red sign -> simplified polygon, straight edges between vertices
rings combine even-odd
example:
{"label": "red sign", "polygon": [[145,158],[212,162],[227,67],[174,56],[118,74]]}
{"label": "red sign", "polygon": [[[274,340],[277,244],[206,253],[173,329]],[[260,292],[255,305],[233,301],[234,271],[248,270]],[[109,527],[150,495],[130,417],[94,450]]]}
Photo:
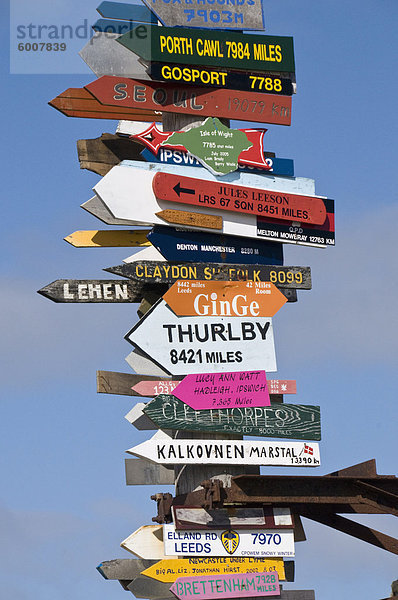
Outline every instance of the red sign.
{"label": "red sign", "polygon": [[130,108],[189,114],[194,115],[220,117],[283,125],[291,125],[291,96],[265,95],[258,92],[245,92],[214,88],[209,92],[209,88],[193,87],[185,88],[177,84],[144,81],[112,76],[103,76],[84,87],[102,104]]}
{"label": "red sign", "polygon": [[245,214],[253,214],[273,219],[292,221],[321,225],[326,221],[326,209],[322,198],[300,195],[257,188],[250,188],[219,181],[208,181],[166,173],[157,172],[153,180],[153,189],[156,199],[209,208],[213,208]]}
{"label": "red sign", "polygon": [[296,380],[270,380],[268,379],[267,383],[270,394],[295,394],[297,390],[296,387]]}
{"label": "red sign", "polygon": [[[252,147],[247,150],[242,151],[239,156],[238,161],[239,165],[245,165],[266,170],[270,170],[272,167],[265,159],[263,145],[263,139],[267,129],[239,129],[246,134],[248,140],[252,143]],[[158,129],[155,122],[143,132],[129,137],[142,143],[156,155],[161,147],[187,152],[187,150],[183,145],[168,144],[166,140],[175,132],[165,132]]]}

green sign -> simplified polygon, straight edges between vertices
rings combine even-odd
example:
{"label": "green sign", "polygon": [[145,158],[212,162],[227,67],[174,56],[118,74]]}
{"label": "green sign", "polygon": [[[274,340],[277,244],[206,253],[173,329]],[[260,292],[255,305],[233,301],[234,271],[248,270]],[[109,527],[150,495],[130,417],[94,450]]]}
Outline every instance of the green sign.
{"label": "green sign", "polygon": [[198,127],[194,127],[187,131],[181,131],[173,133],[162,145],[183,146],[204,166],[216,175],[223,175],[234,171],[238,169],[238,159],[241,152],[247,150],[253,146],[252,142],[248,140],[247,135],[242,131],[229,128],[221,123],[219,119],[212,117],[208,117],[203,124]]}
{"label": "green sign", "polygon": [[294,62],[293,41],[292,37],[255,35],[224,31],[168,27],[131,23],[132,29],[116,40],[146,61],[163,62],[192,65],[202,65],[260,71],[294,72],[295,68]]}
{"label": "green sign", "polygon": [[159,428],[177,430],[198,431],[208,433],[220,433],[259,436],[278,438],[316,440],[321,440],[320,415],[320,406],[294,405],[273,402],[271,406],[254,408],[246,407],[239,407],[196,411],[174,396],[161,394],[148,403],[143,411]]}

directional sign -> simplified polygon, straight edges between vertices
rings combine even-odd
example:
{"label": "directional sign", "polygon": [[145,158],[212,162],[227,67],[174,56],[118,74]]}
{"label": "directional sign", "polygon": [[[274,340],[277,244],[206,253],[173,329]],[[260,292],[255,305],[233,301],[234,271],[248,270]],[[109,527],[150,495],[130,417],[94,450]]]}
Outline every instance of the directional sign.
{"label": "directional sign", "polygon": [[[291,114],[292,100],[291,96],[265,95],[258,92],[245,92],[195,86],[188,89],[181,84],[158,82],[149,82],[144,80],[113,76],[103,76],[87,85],[83,88],[91,93],[101,104],[131,110],[150,110],[195,115],[199,118],[203,116],[210,116],[283,125],[291,125]],[[119,42],[126,36],[122,36],[115,41]],[[130,117],[119,117],[126,120]]]}
{"label": "directional sign", "polygon": [[173,505],[171,509],[174,523],[177,530],[182,530],[225,528],[240,529],[261,528],[274,529],[278,528],[285,529],[292,529],[294,524],[290,509],[285,508],[271,507],[248,508],[244,507],[231,507],[225,508],[207,509],[200,507],[190,507]]}
{"label": "directional sign", "polygon": [[177,579],[172,585],[170,589],[179,600],[189,600],[193,598],[197,598],[197,600],[213,600],[217,598],[235,598],[238,592],[240,597],[252,597],[275,596],[280,594],[280,590],[278,576],[276,573],[260,574],[254,574],[249,574],[218,575],[202,577],[182,577]]}
{"label": "directional sign", "polygon": [[[156,304],[145,315],[126,335],[125,339],[137,347],[161,367],[173,375],[185,375],[191,373],[208,373],[220,372],[220,366],[227,367],[229,371],[256,370],[276,371],[276,361],[271,317],[177,317],[163,300]],[[152,342],[156,338],[156,345]]]}
{"label": "directional sign", "polygon": [[180,382],[179,380],[157,380],[152,381],[141,381],[132,387],[132,388],[138,395],[146,397],[152,397],[157,396],[160,394],[171,394]]}
{"label": "directional sign", "polygon": [[143,459],[125,459],[125,463],[126,485],[174,485],[175,480],[174,469],[166,468],[165,466],[152,463]]}
{"label": "directional sign", "polygon": [[125,359],[131,368],[137,373],[154,376],[158,378],[166,377],[170,374],[158,364],[152,360],[150,356],[145,354],[138,349],[134,349]]}
{"label": "directional sign", "polygon": [[213,433],[218,433],[305,440],[321,440],[320,406],[282,404],[271,402],[271,406],[257,407],[230,407],[196,411],[175,396],[162,393],[145,405],[143,411],[157,427],[164,429]]}
{"label": "directional sign", "polygon": [[262,241],[230,235],[224,235],[220,233],[177,229],[172,227],[155,225],[147,238],[166,260],[172,262],[191,261],[207,263],[233,263],[279,265],[283,265],[283,248],[281,244],[269,241]]}
{"label": "directional sign", "polygon": [[148,23],[157,23],[157,19],[151,10],[144,6],[140,5],[130,4],[108,1],[102,1],[96,10],[105,18],[112,19],[133,20]]}
{"label": "directional sign", "polygon": [[177,210],[164,210],[156,213],[155,214],[164,221],[173,225],[182,225],[187,226],[202,227],[207,229],[222,230],[223,220],[221,216],[217,216],[198,213],[193,213]]}
{"label": "directional sign", "polygon": [[[144,395],[135,390],[136,385],[140,386],[152,381],[156,385],[158,382],[159,387],[151,388],[160,390],[155,395],[162,393],[171,393],[173,390],[167,387],[167,381],[171,382],[171,380],[164,379],[160,380],[156,377],[146,376],[135,374],[114,372],[112,371],[101,371],[97,371],[97,393],[103,393],[123,395],[134,396]],[[173,384],[177,385],[180,381],[174,381]]]}
{"label": "directional sign", "polygon": [[296,380],[268,380],[267,385],[268,383],[269,393],[272,394],[295,394],[297,391],[296,384]]}
{"label": "directional sign", "polygon": [[178,280],[162,297],[177,316],[244,316],[249,315],[253,316],[272,317],[287,302],[286,298],[272,282],[262,282],[256,287],[253,282],[218,282]]}
{"label": "directional sign", "polygon": [[304,223],[322,225],[326,219],[326,210],[323,199],[314,197],[278,192],[269,191],[265,188],[250,188],[218,182],[213,182],[167,173],[157,172],[153,180],[153,189],[156,196],[159,200],[164,200],[197,206],[204,208],[211,207],[234,212],[264,216],[273,219],[302,222]]}
{"label": "directional sign", "polygon": [[267,129],[231,129],[224,125],[218,118],[208,117],[201,125],[191,126],[188,130],[173,132],[160,130],[155,122],[142,132],[129,136],[135,141],[139,141],[156,155],[162,147],[188,152],[203,165],[215,174],[224,174],[234,171],[240,166],[250,166],[269,172],[272,167],[264,155],[264,136]]}
{"label": "directional sign", "polygon": [[102,104],[91,94],[85,88],[69,88],[47,103],[69,117],[88,118],[111,119],[127,119],[125,120],[152,122],[157,120],[161,120],[161,112],[152,110],[139,110],[121,107],[107,106]]}
{"label": "directional sign", "polygon": [[205,31],[172,27],[140,26],[146,28],[146,36],[141,29],[138,35],[138,25],[134,24],[131,32],[123,35],[117,41],[142,58],[148,61],[195,65],[202,65],[263,72],[272,71],[293,73],[295,69],[293,49],[293,39],[289,37],[255,35],[213,30]]}
{"label": "directional sign", "polygon": [[223,530],[198,530],[194,532],[177,531],[173,523],[163,525],[164,551],[166,555],[206,556],[207,555],[219,557],[235,555],[236,556],[249,556],[264,557],[281,556],[290,557],[294,556],[294,537],[293,530],[264,530],[259,533],[256,529],[237,532],[231,529]]}
{"label": "directional sign", "polygon": [[262,6],[261,0],[253,0],[253,2],[242,2],[238,4],[229,4],[221,7],[216,4],[212,4],[207,8],[203,8],[203,3],[198,0],[188,0],[178,5],[169,3],[168,0],[144,0],[145,4],[152,10],[163,24],[170,27],[179,26],[188,26],[190,29],[194,27],[204,29],[208,28],[250,30],[263,30],[264,26]]}
{"label": "directional sign", "polygon": [[215,409],[222,408],[270,406],[270,402],[265,371],[245,371],[230,373],[226,372],[196,375],[187,375],[173,391],[173,395],[195,410]]}
{"label": "directional sign", "polygon": [[[192,167],[199,167],[203,166],[196,158],[189,153],[183,152],[179,150],[173,150],[165,148],[161,148],[156,156],[146,148],[141,152],[141,156],[148,162],[158,162],[168,164],[182,165]],[[263,156],[264,164],[265,162],[269,168],[268,172],[276,175],[294,177],[294,162],[290,159],[281,159],[273,157],[269,157],[266,152]],[[238,168],[245,172],[261,173],[262,169],[258,168],[241,165],[238,162]]]}
{"label": "directional sign", "polygon": [[255,73],[216,69],[205,67],[189,66],[181,67],[177,65],[152,62],[147,71],[151,78],[157,81],[171,81],[175,83],[183,83],[186,85],[193,85],[198,84],[202,86],[223,88],[233,90],[252,91],[256,91],[268,94],[292,95],[294,91],[294,85],[292,79],[287,77],[283,77],[270,73]]}
{"label": "directional sign", "polygon": [[[135,404],[133,408],[125,415],[125,419],[133,425],[139,430],[156,430],[156,427],[149,417],[142,411],[146,407],[145,403],[140,402]],[[147,461],[149,465],[152,464]]]}
{"label": "directional sign", "polygon": [[[184,175],[187,171],[181,166],[144,163],[125,161],[121,165],[115,166],[93,189],[116,219],[128,220],[131,225],[148,225],[165,224],[154,214],[160,210],[177,208],[175,203],[157,200],[151,188],[155,173],[165,171],[178,175]],[[325,224],[321,226],[297,223],[296,221],[282,222],[249,214],[236,214],[210,207],[206,207],[206,213],[223,216],[223,234],[255,238],[273,241],[293,243],[323,247],[334,242],[334,201],[324,199],[327,213]],[[314,180],[300,178],[279,178],[268,175],[262,176],[240,172],[224,176],[225,183],[232,181],[250,187],[264,187],[273,192],[283,192],[309,196],[314,195]],[[211,181],[218,181],[215,177],[205,169],[195,169],[195,178]],[[197,208],[184,204],[184,210],[197,213]]]}
{"label": "directional sign", "polygon": [[[154,560],[132,559],[115,559],[108,561],[104,561],[97,566],[96,568],[105,579],[112,580],[129,580],[133,579],[141,573],[145,569],[151,568],[154,565],[159,564]],[[281,579],[280,574],[278,579]]]}
{"label": "directional sign", "polygon": [[93,139],[82,139],[77,141],[77,145],[78,157],[81,169],[87,169],[103,176],[114,166],[118,164],[124,159],[137,160],[141,160],[141,145],[137,142],[113,134],[103,133],[100,137]]}
{"label": "directional sign", "polygon": [[155,434],[152,439],[130,448],[127,452],[136,456],[161,464],[214,464],[221,465],[225,464],[273,466],[308,466],[315,467],[320,465],[319,447],[317,443],[293,442],[274,442],[230,440],[193,440],[173,439],[167,436],[159,437]]}
{"label": "directional sign", "polygon": [[145,281],[153,283],[172,283],[181,279],[191,280],[226,281],[242,281],[251,280],[255,283],[266,281],[274,282],[279,287],[303,289],[312,289],[310,267],[252,265],[224,264],[216,264],[206,265],[202,263],[178,264],[173,264],[166,262],[158,262],[145,261],[118,265],[103,270],[138,281]]}
{"label": "directional sign", "polygon": [[75,247],[145,247],[151,245],[146,236],[146,230],[107,230],[103,231],[93,230],[90,231],[82,230],[80,231],[76,231],[64,238],[69,243]]}
{"label": "directional sign", "polygon": [[214,557],[208,558],[203,556],[200,558],[190,558],[168,559],[160,561],[142,571],[142,574],[160,581],[167,583],[172,583],[182,574],[190,576],[210,576],[218,574],[237,573],[277,573],[280,580],[286,579],[285,567],[293,565],[294,561],[288,561],[284,562],[282,558],[234,557]]}
{"label": "directional sign", "polygon": [[163,559],[167,557],[164,551],[163,534],[163,527],[160,525],[145,525],[147,526],[142,526],[120,543],[121,547],[131,552],[140,558],[147,559]]}
{"label": "directional sign", "polygon": [[116,41],[120,34],[113,33],[97,32],[94,36],[84,47],[79,53],[80,56],[97,77],[105,75],[112,75],[124,77],[130,77],[150,80],[149,76],[146,72],[146,66],[140,63],[138,57]]}
{"label": "directional sign", "polygon": [[47,285],[38,291],[38,293],[56,302],[65,303],[106,303],[129,302],[137,303],[141,301],[145,293],[154,290],[153,286],[143,285],[136,282],[128,282],[117,280],[81,280],[59,279]]}

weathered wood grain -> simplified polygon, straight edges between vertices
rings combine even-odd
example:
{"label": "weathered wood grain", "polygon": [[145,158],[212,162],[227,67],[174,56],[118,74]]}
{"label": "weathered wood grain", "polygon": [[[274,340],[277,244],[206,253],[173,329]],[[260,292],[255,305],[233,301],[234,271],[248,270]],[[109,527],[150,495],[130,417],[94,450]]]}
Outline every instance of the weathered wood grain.
{"label": "weathered wood grain", "polygon": [[83,280],[59,279],[38,290],[39,294],[57,303],[117,303],[122,302],[139,303],[145,295],[153,292],[161,294],[167,290],[167,285],[161,290],[156,286],[149,286],[139,282],[119,280]]}
{"label": "weathered wood grain", "polygon": [[167,209],[155,213],[155,215],[162,219],[166,222],[170,224],[202,227],[209,229],[222,230],[223,220],[221,216],[203,214],[177,210]]}
{"label": "weathered wood grain", "polygon": [[125,467],[126,485],[174,485],[174,467],[168,468],[164,466],[155,464],[145,460],[146,459],[125,459]]}
{"label": "weathered wood grain", "polygon": [[109,371],[99,370],[97,373],[97,393],[102,393],[133,396],[141,396],[131,388],[141,381],[158,381],[160,377]]}
{"label": "weathered wood grain", "polygon": [[127,138],[108,133],[103,133],[100,137],[93,139],[82,139],[77,141],[77,149],[80,168],[89,170],[103,176],[114,166],[118,164],[125,159],[138,161],[143,160],[141,156],[142,147],[139,143]]}

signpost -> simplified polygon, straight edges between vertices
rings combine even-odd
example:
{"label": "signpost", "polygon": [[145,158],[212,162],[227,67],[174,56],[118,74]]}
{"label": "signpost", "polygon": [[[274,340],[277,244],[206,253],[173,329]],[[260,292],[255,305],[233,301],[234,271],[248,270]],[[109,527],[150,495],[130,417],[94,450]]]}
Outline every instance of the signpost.
{"label": "signpost", "polygon": [[253,281],[243,282],[218,282],[199,281],[193,282],[179,279],[162,297],[177,316],[235,316],[240,317],[248,315],[255,316],[274,316],[286,302],[286,298],[272,282],[262,282],[255,286]]}
{"label": "signpost", "polygon": [[214,264],[194,263],[184,264],[149,261],[143,261],[118,265],[104,269],[108,272],[138,281],[144,281],[156,284],[165,283],[173,283],[179,280],[236,281],[244,281],[249,280],[255,283],[270,281],[279,287],[308,290],[312,287],[310,267],[229,264]]}
{"label": "signpost", "polygon": [[103,133],[100,137],[93,139],[82,139],[77,141],[77,145],[78,157],[81,169],[87,169],[103,176],[114,166],[118,164],[124,159],[137,160],[141,160],[141,145],[137,142],[113,134]]}
{"label": "signpost", "polygon": [[[160,381],[157,377],[126,373],[99,370],[97,373],[97,393],[102,393],[122,395],[135,396],[142,395],[134,389],[136,385],[143,385],[148,382],[152,381],[154,384],[159,383],[159,388],[151,388],[154,389],[159,389],[159,393],[165,393],[165,389],[170,394],[172,390],[165,386],[168,380],[164,379]],[[179,383],[175,381],[174,384]]]}
{"label": "signpost", "polygon": [[294,94],[294,86],[292,78],[271,73],[263,73],[236,71],[216,69],[205,67],[198,68],[197,65],[181,67],[177,65],[161,63],[151,62],[147,71],[151,78],[157,81],[171,81],[175,83],[183,83],[188,86],[197,83],[202,86],[211,87],[218,87],[232,90],[253,91],[257,91],[266,94],[275,94],[287,96]]}
{"label": "signpost", "polygon": [[164,221],[173,225],[182,225],[187,226],[202,227],[207,229],[222,230],[223,220],[221,216],[217,216],[198,213],[193,213],[177,210],[164,210],[156,213],[155,214]]}
{"label": "signpost", "polygon": [[[148,234],[147,238],[150,242],[166,260],[174,263],[184,261],[189,262],[193,261],[207,263],[237,263],[259,265],[265,264],[279,266],[283,264],[283,248],[281,244],[269,241],[265,241],[231,235],[226,235],[221,233],[177,229],[169,226],[155,225]],[[224,229],[225,221],[221,220]]]}
{"label": "signpost", "polygon": [[235,465],[284,466],[306,466],[315,467],[320,465],[319,447],[317,443],[306,444],[305,442],[273,442],[237,440],[193,440],[173,439],[167,436],[160,437],[156,434],[151,439],[131,448],[126,452],[134,455],[163,465],[188,464],[211,464],[222,465],[231,462]]}
{"label": "signpost", "polygon": [[160,560],[166,558],[166,555],[164,551],[163,534],[163,527],[160,525],[145,525],[147,526],[142,526],[121,542],[120,546],[130,552],[143,559]]}
{"label": "signpost", "polygon": [[170,27],[179,26],[188,26],[190,29],[195,27],[203,29],[212,28],[222,29],[255,30],[263,30],[264,26],[262,6],[261,0],[255,0],[252,2],[243,2],[236,5],[230,4],[223,6],[212,4],[207,8],[198,0],[192,0],[192,2],[186,2],[184,9],[184,4],[171,4],[166,0],[144,0],[145,4],[154,12],[163,25]]}
{"label": "signpost", "polygon": [[166,555],[204,556],[208,555],[217,557],[240,556],[271,557],[281,556],[288,557],[293,557],[295,553],[294,548],[294,537],[293,530],[263,530],[259,533],[256,529],[252,530],[240,530],[239,533],[231,529],[207,530],[197,530],[193,532],[177,531],[173,523],[163,525],[164,551]]}
{"label": "signpost", "polygon": [[129,4],[105,0],[101,2],[97,9],[97,10],[104,18],[122,20],[133,20],[148,23],[157,23],[157,19],[152,10],[151,9],[141,5]]}
{"label": "signpost", "polygon": [[152,463],[143,459],[125,459],[125,467],[126,485],[174,485],[175,477],[173,468],[166,468],[165,466]]}
{"label": "signpost", "polygon": [[[38,293],[51,300],[58,303],[110,303],[129,302],[136,303],[141,302],[144,294],[149,291],[153,291],[154,287],[137,282],[129,282],[117,280],[81,280],[59,279],[47,285],[38,291]],[[159,290],[158,286],[155,289]]]}
{"label": "signpost", "polygon": [[[191,87],[188,92],[183,85],[163,82],[153,82],[137,79],[105,75],[86,85],[84,89],[91,93],[101,104],[129,110],[149,110],[194,115],[198,118],[205,116],[209,116],[283,125],[291,125],[291,114],[292,100],[291,96],[265,95],[260,92],[252,92],[232,91],[219,88]],[[122,36],[115,41],[119,42],[126,36]],[[120,119],[130,119],[125,116]]]}
{"label": "signpost", "polygon": [[144,375],[150,375],[159,378],[163,377],[167,377],[169,373],[159,365],[151,359],[151,357],[145,354],[138,349],[134,349],[125,359],[128,364],[134,371]]}
{"label": "signpost", "polygon": [[240,166],[249,166],[260,169],[266,172],[271,170],[271,165],[264,155],[264,149],[263,142],[266,129],[231,129],[222,123],[218,118],[208,117],[202,124],[193,126],[186,131],[173,132],[160,130],[155,122],[141,133],[135,133],[130,136],[132,140],[141,142],[156,155],[163,147],[188,152],[204,166],[215,174],[226,174],[235,170]]}
{"label": "signpost", "polygon": [[196,65],[201,65],[261,72],[273,71],[291,73],[295,71],[293,47],[293,41],[292,37],[255,35],[215,30],[202,31],[178,27],[158,27],[151,25],[144,25],[138,30],[139,26],[133,23],[131,31],[118,38],[118,42],[146,61]]}
{"label": "signpost", "polygon": [[[154,560],[132,559],[115,559],[113,560],[101,562],[96,568],[101,575],[106,579],[115,580],[132,580],[144,570],[150,568],[154,565],[159,564]],[[280,580],[281,578],[278,572],[279,578]]]}
{"label": "signpost", "polygon": [[137,110],[128,108],[103,105],[91,94],[84,88],[69,88],[47,103],[69,117],[105,119],[114,119],[118,120],[123,119],[135,121],[142,121],[151,122],[161,119],[161,112],[152,110]]}
{"label": "signpost", "polygon": [[151,245],[146,236],[147,232],[146,230],[112,230],[98,231],[100,230],[84,231],[76,231],[64,238],[65,242],[66,241],[75,247],[85,248],[92,247],[145,247]]}
{"label": "signpost", "polygon": [[242,574],[247,573],[277,573],[280,580],[293,580],[294,574],[290,573],[291,569],[294,565],[293,561],[283,561],[283,559],[278,557],[270,558],[227,556],[228,557],[219,557],[183,558],[162,560],[146,568],[142,574],[162,582],[168,583],[172,583],[182,574],[189,576],[212,576],[218,574],[222,575],[233,572]]}
{"label": "signpost", "polygon": [[[166,170],[170,174],[185,175],[184,167],[169,165],[140,163],[133,161],[127,161],[119,166],[115,166],[93,189],[115,218],[126,220],[132,225],[148,226],[165,223],[154,214],[160,210],[175,208],[175,203],[157,200],[151,188],[155,174]],[[293,243],[321,247],[334,243],[334,200],[324,199],[327,215],[326,221],[322,226],[299,223],[292,218],[291,222],[281,222],[251,214],[232,214],[226,211],[210,207],[206,208],[206,213],[223,217],[223,234],[280,242]],[[267,175],[262,176],[240,172],[225,175],[225,184],[230,181],[251,187],[264,187],[265,180],[268,191],[314,196],[314,181],[302,178],[282,179]],[[217,181],[215,177],[205,169],[194,169],[200,180]],[[197,213],[197,208],[184,204],[184,210]]]}
{"label": "signpost", "polygon": [[236,594],[239,593],[239,597],[252,597],[275,596],[280,594],[279,582],[277,573],[267,574],[245,574],[219,575],[203,577],[182,577],[177,579],[172,585],[170,589],[179,600],[189,600],[193,598],[197,598],[197,600],[213,600],[217,598],[236,598]]}
{"label": "signpost", "polygon": [[175,396],[196,411],[198,410],[224,408],[269,406],[270,402],[265,371],[245,371],[231,373],[225,372],[199,375],[195,374],[186,376],[177,386],[173,392]]}
{"label": "signpost", "polygon": [[[276,371],[276,362],[271,318],[247,316],[243,317],[215,317],[211,316],[189,317],[177,317],[167,306],[162,299],[126,334],[125,339],[137,347],[162,368],[172,375],[185,375],[191,373],[208,373],[220,372],[220,366],[227,367],[229,371],[256,370]],[[152,343],[155,338],[156,344]]]}
{"label": "signpost", "polygon": [[243,435],[319,441],[321,437],[320,406],[282,404],[271,402],[271,406],[255,407],[227,407],[197,411],[175,396],[161,393],[143,407],[144,412],[156,426],[162,429]]}
{"label": "signpost", "polygon": [[167,173],[157,172],[153,180],[153,189],[156,197],[160,200],[164,200],[206,208],[211,207],[227,211],[264,216],[273,219],[302,222],[314,225],[322,225],[326,219],[326,209],[323,199],[314,197],[278,192],[273,192],[266,189],[266,182],[264,182],[265,188],[252,188],[203,180]]}
{"label": "signpost", "polygon": [[248,508],[244,507],[231,507],[225,508],[207,509],[199,507],[190,507],[173,505],[171,508],[174,523],[177,530],[208,529],[221,528],[244,529],[258,528],[261,529],[290,529],[294,528],[293,519],[289,509],[273,507]]}

